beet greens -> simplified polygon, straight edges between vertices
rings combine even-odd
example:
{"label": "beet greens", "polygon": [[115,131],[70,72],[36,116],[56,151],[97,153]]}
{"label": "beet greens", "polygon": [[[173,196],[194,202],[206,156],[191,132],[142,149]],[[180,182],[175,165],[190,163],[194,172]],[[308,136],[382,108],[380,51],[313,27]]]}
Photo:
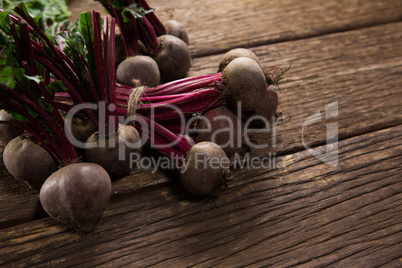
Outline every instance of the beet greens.
{"label": "beet greens", "polygon": [[[1,18],[0,44],[2,48],[0,55],[0,75],[1,82],[0,87],[0,108],[5,110],[21,122],[11,122],[7,123],[25,129],[28,135],[34,138],[56,159],[61,163],[68,163],[76,161],[78,157],[74,147],[70,143],[64,133],[63,127],[64,123],[59,113],[54,107],[54,103],[51,96],[53,92],[54,88],[49,82],[49,73],[41,66],[37,65],[34,50],[30,43],[34,43],[28,24],[21,20],[17,23],[13,22],[8,12],[0,12]],[[26,11],[24,5],[17,6],[22,12]]]}
{"label": "beet greens", "polygon": [[[75,28],[65,35],[65,46],[64,51],[59,49],[59,45],[54,38],[46,34],[40,20],[31,17],[25,5],[20,3],[14,9],[16,14],[0,11],[1,28],[0,43],[2,48],[0,77],[1,81],[1,108],[12,114],[15,118],[23,121],[6,123],[26,129],[29,134],[33,136],[62,163],[75,161],[77,157],[75,150],[68,140],[64,132],[64,122],[58,109],[69,109],[71,105],[54,101],[53,97],[56,92],[66,92],[73,104],[96,103],[103,101],[106,107],[116,106],[115,87],[114,35],[115,23],[113,18],[110,27],[107,18],[103,23],[98,12],[90,12],[81,14]],[[108,131],[116,131],[118,123],[116,110],[104,109],[105,115],[105,124],[100,125],[106,136]],[[98,121],[92,111],[85,111],[97,125]],[[109,119],[113,125],[109,126]]]}

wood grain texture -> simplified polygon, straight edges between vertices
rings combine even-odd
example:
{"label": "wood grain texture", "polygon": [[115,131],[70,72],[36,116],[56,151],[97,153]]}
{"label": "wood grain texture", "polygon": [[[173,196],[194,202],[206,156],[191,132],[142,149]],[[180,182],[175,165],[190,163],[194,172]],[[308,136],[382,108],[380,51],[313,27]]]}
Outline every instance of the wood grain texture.
{"label": "wood grain texture", "polygon": [[196,199],[187,194],[179,184],[129,196],[112,203],[92,233],[86,236],[78,236],[57,226],[48,218],[6,229],[0,230],[0,265],[18,267],[33,265],[93,266],[102,265],[113,267],[125,265],[167,267],[206,266],[238,267],[247,265],[285,267],[293,266],[306,267],[375,267],[392,263],[400,266],[402,239],[402,182],[400,178],[402,155],[402,127],[398,126],[344,140],[339,143],[339,166],[332,167],[314,158],[306,151],[284,156],[284,169],[271,170],[263,169],[236,171],[236,180],[215,199]]}
{"label": "wood grain texture", "polygon": [[[402,20],[402,2],[393,0],[378,1],[374,0],[341,0],[337,1],[317,0],[306,1],[290,0],[273,0],[269,1],[251,0],[236,1],[226,0],[213,0],[199,1],[193,0],[175,1],[149,0],[150,5],[156,8],[156,13],[162,22],[172,18],[181,22],[187,27],[191,41],[190,50],[194,57],[219,53],[235,47],[253,47],[271,43],[286,41],[353,29]],[[79,12],[95,9],[99,11],[104,11],[99,3],[92,0],[74,0],[69,4],[74,14],[73,21]]]}

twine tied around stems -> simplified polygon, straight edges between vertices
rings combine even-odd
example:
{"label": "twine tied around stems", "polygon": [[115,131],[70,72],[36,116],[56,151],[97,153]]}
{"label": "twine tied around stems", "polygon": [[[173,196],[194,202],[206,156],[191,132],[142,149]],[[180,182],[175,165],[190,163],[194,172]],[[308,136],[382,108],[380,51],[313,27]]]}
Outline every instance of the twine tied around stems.
{"label": "twine tied around stems", "polygon": [[140,103],[140,99],[144,92],[146,88],[145,86],[140,86],[135,88],[134,88],[129,97],[127,112],[127,117],[135,116]]}

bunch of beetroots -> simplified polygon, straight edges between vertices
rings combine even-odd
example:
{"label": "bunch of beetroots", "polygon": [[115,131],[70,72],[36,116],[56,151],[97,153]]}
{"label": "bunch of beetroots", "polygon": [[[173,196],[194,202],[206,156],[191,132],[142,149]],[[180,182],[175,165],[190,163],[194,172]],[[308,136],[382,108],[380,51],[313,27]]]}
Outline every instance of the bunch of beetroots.
{"label": "bunch of beetroots", "polygon": [[[154,87],[141,87],[133,88],[118,84],[116,89],[118,112],[124,115],[131,115],[131,105],[135,95],[135,114],[144,120],[150,120],[159,127],[155,135],[160,135],[155,139],[164,140],[163,144],[169,142],[178,146],[174,152],[164,149],[159,149],[162,153],[178,160],[181,167],[181,180],[186,189],[195,194],[200,195],[212,194],[225,184],[230,174],[229,169],[231,165],[227,158],[239,153],[243,153],[248,150],[245,140],[247,135],[246,127],[264,127],[274,121],[278,103],[277,93],[272,85],[272,74],[266,76],[255,54],[245,49],[236,49],[224,55],[221,62],[225,62],[225,66],[221,73],[204,76],[186,78],[170,82]],[[135,126],[141,131],[141,123]],[[189,135],[193,138],[194,142],[189,142]],[[274,77],[277,82],[279,77]]]}
{"label": "bunch of beetroots", "polygon": [[101,3],[112,17],[116,19],[117,24],[120,30],[120,35],[116,37],[116,56],[117,68],[116,77],[118,82],[132,86],[144,85],[149,86],[154,86],[159,85],[161,81],[165,82],[183,78],[191,67],[191,57],[187,46],[189,42],[187,32],[183,25],[177,21],[173,20],[169,20],[162,24],[155,14],[154,9],[149,7],[148,3],[144,0],[117,0],[113,1],[105,0],[96,0]]}
{"label": "bunch of beetroots", "polygon": [[[230,178],[231,156],[249,149],[244,144],[246,124],[238,115],[244,115],[246,119],[257,115],[256,125],[264,127],[264,122],[274,119],[278,103],[277,92],[270,86],[280,80],[263,71],[254,53],[245,49],[236,49],[228,52],[222,59],[217,73],[205,76],[183,78],[191,66],[191,59],[187,49],[188,37],[182,25],[172,20],[162,25],[144,0],[131,1],[100,1],[112,16],[112,20],[102,19],[95,11],[81,14],[74,28],[62,35],[62,40],[46,35],[39,20],[31,17],[23,4],[19,4],[14,10],[15,14],[1,11],[1,76],[0,108],[4,110],[0,115],[0,126],[8,133],[1,142],[7,145],[4,151],[3,159],[6,167],[13,176],[27,182],[30,187],[40,190],[40,200],[47,213],[61,223],[72,227],[79,232],[90,232],[106,207],[111,194],[111,178],[118,178],[130,173],[130,153],[141,154],[141,146],[146,142],[163,154],[177,162],[183,186],[190,192],[197,195],[209,195],[219,190]],[[115,23],[120,29],[120,36],[115,36]],[[160,85],[160,81],[171,81]],[[123,51],[123,56],[115,55]],[[140,51],[147,55],[139,55]]]}
{"label": "bunch of beetroots", "polygon": [[[247,132],[243,127],[253,125],[246,121],[255,117],[256,125],[263,127],[274,119],[278,103],[277,93],[267,81],[273,81],[266,77],[254,53],[244,49],[237,49],[227,53],[222,59],[226,65],[221,73],[196,77],[191,77],[173,81],[154,87],[141,86],[136,88],[121,84],[117,84],[116,88],[117,108],[118,113],[129,117],[133,115],[133,105],[136,118],[135,126],[143,136],[151,137],[154,147],[162,153],[179,162],[177,166],[182,166],[181,180],[186,188],[194,194],[203,195],[211,194],[224,185],[228,176],[230,164],[226,160],[237,153],[243,153],[248,150],[244,142]],[[59,92],[56,96],[57,101],[68,101],[68,95]],[[154,131],[153,136],[148,133],[149,129],[144,129],[144,125],[150,125]],[[213,168],[209,162],[212,159],[217,163]],[[201,185],[207,186],[204,190],[197,191]],[[210,168],[212,173],[209,177],[205,175]],[[168,147],[158,146],[166,144],[172,144]],[[232,54],[231,60],[226,59]]]}

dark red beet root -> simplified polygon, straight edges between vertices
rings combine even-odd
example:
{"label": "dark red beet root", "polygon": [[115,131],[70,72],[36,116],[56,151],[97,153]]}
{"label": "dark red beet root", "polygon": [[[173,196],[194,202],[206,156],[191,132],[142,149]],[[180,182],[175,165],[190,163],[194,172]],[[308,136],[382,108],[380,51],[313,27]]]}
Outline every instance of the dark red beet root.
{"label": "dark red beet root", "polygon": [[60,112],[63,117],[65,121],[65,125],[69,127],[71,127],[71,133],[73,137],[77,140],[82,143],[85,143],[90,136],[95,132],[98,130],[98,126],[94,124],[92,120],[85,114],[83,113],[79,113],[75,115],[72,119],[66,119],[65,115],[67,114],[64,112]]}
{"label": "dark red beet root", "polygon": [[218,72],[222,72],[230,62],[237,58],[242,57],[247,57],[252,59],[259,63],[259,59],[258,58],[251,50],[244,48],[236,48],[227,52],[221,59],[219,65]]}
{"label": "dark red beet root", "polygon": [[278,96],[276,91],[271,88],[267,88],[267,93],[266,95],[262,106],[256,108],[256,113],[263,116],[268,119],[272,118],[276,113],[278,104]]}
{"label": "dark red beet root", "polygon": [[[271,86],[267,88],[267,93],[264,100],[259,107],[256,107],[256,112],[243,113],[242,117],[245,122],[249,121],[248,126],[259,128],[265,128],[267,123],[271,124],[275,121],[275,117],[278,105],[278,96],[276,92]],[[261,116],[266,119],[264,121],[259,117],[255,116]]]}
{"label": "dark red beet root", "polygon": [[160,81],[160,74],[158,64],[151,57],[138,55],[138,56],[130,57],[122,61],[118,66],[116,72],[116,80],[121,83],[129,86],[136,87],[141,85],[153,87],[159,85]]}
{"label": "dark red beet root", "polygon": [[189,44],[189,40],[188,36],[187,31],[183,25],[179,22],[175,20],[169,20],[165,22],[164,25],[166,28],[166,34],[175,36],[184,41],[187,45]]}
{"label": "dark red beet root", "polygon": [[[102,138],[97,131],[90,136],[87,142],[88,147],[85,150],[84,155],[85,161],[99,164],[106,170],[113,179],[122,177],[130,173],[130,153],[140,154],[141,152],[140,147],[131,148],[127,145],[133,145],[137,144],[139,147],[140,140],[140,136],[138,132],[134,127],[126,125],[120,125],[117,134],[110,138]],[[122,149],[125,160],[119,160],[121,155]],[[88,146],[92,143],[95,146]]]}
{"label": "dark red beet root", "polygon": [[225,153],[217,144],[210,142],[202,142],[195,144],[187,154],[185,161],[181,169],[180,176],[183,186],[190,192],[197,195],[209,195],[214,193],[220,189],[226,182],[230,165],[230,161]]}
{"label": "dark red beet root", "polygon": [[196,128],[200,131],[196,134],[195,138],[197,142],[208,141],[214,142],[222,148],[229,157],[235,153],[244,151],[242,146],[243,142],[243,128],[242,123],[238,117],[231,110],[224,106],[220,106],[206,112],[201,119]]}
{"label": "dark red beet root", "polygon": [[78,163],[65,166],[54,173],[45,181],[40,191],[40,201],[44,209],[50,216],[58,221],[62,225],[72,228],[80,233],[86,233],[90,232],[108,205],[111,194],[111,181],[109,176],[105,170],[99,165],[92,163]]}
{"label": "dark red beet root", "polygon": [[237,107],[237,102],[241,103],[242,112],[254,111],[257,107],[261,106],[265,98],[267,85],[266,83],[264,74],[259,64],[253,59],[246,57],[239,57],[230,62],[223,71],[222,76],[222,80],[225,87],[225,94],[231,98],[231,104],[235,107]]}
{"label": "dark red beet root", "polygon": [[187,46],[185,42],[178,38],[174,36],[170,35],[163,35],[158,37],[160,44],[159,49],[153,57],[157,63],[159,67],[160,72],[162,81],[165,82],[180,79],[185,77],[188,71],[191,67],[191,56]]}
{"label": "dark red beet root", "polygon": [[57,164],[53,157],[40,145],[30,139],[28,139],[23,136],[19,136],[10,141],[4,149],[3,160],[6,168],[14,177],[27,183],[32,189],[39,190],[44,182],[51,174],[57,170]]}

